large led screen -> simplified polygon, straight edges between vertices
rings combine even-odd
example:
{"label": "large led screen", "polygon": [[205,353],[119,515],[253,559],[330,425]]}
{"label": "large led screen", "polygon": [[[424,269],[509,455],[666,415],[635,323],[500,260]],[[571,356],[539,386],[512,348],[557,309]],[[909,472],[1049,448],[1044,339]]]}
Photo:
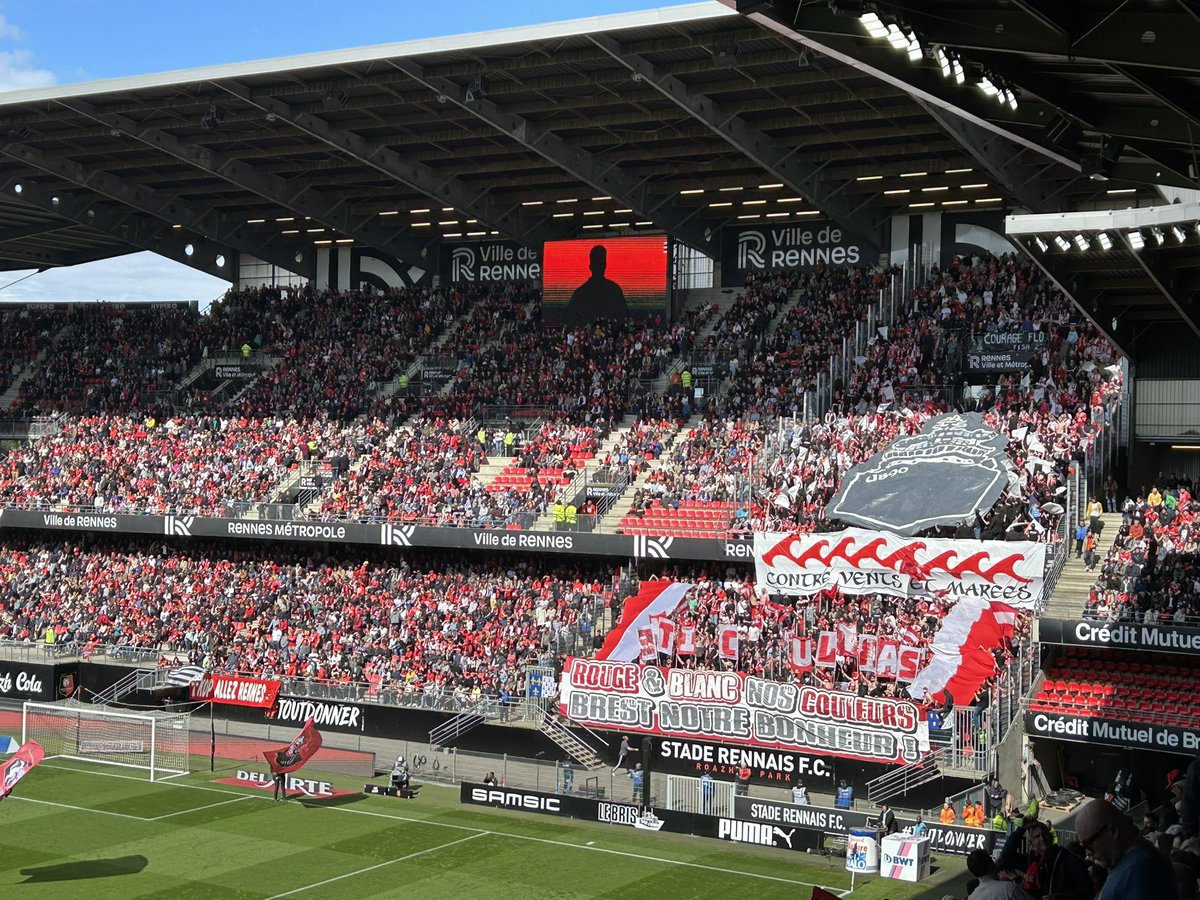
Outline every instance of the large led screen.
{"label": "large led screen", "polygon": [[543,257],[543,317],[546,322],[573,325],[585,324],[602,319],[642,318],[668,314],[668,257],[666,236],[660,235],[568,240],[545,243]]}

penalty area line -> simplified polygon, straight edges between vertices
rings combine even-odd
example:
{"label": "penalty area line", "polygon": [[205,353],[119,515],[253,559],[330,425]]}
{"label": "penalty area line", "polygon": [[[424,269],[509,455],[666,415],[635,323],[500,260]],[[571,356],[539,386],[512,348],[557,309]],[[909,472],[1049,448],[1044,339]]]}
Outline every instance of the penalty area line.
{"label": "penalty area line", "polygon": [[433,847],[418,851],[390,860],[287,891],[272,896],[267,900],[275,900],[318,888],[340,881],[425,855],[436,852],[491,834],[491,832],[481,831],[474,834]]}
{"label": "penalty area line", "polygon": [[248,795],[246,796],[240,796],[233,799],[197,807],[189,808],[146,819],[146,821],[154,822],[173,817],[215,808],[231,804],[240,802],[247,799],[254,799]]}

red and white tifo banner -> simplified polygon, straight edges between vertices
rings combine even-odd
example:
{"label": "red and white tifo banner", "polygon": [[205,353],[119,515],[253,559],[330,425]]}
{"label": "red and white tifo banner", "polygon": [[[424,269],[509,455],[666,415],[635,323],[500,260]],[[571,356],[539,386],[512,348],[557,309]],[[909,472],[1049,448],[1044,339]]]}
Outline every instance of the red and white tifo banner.
{"label": "red and white tifo banner", "polygon": [[915,762],[928,750],[928,723],[920,708],[911,701],[868,697],[767,680],[735,672],[700,671],[568,657],[563,673],[560,692],[560,712],[572,721],[583,725],[672,737],[835,756],[891,764]]}
{"label": "red and white tifo banner", "polygon": [[814,534],[755,533],[754,548],[757,582],[771,593],[810,596],[834,587],[847,594],[879,593],[897,596],[936,594],[955,601],[971,597],[1002,602],[1019,609],[1032,609],[1042,595],[1046,544],[1035,542],[982,541],[904,537],[888,533],[851,528],[837,532]]}
{"label": "red and white tifo banner", "polygon": [[626,600],[618,623],[607,635],[597,658],[628,662],[641,658],[644,649],[647,655],[652,656],[656,645],[660,646],[664,638],[661,632],[661,626],[654,628],[664,617],[669,617],[681,604],[685,594],[692,584],[663,580],[643,582],[638,594]]}
{"label": "red and white tifo banner", "polygon": [[0,800],[8,796],[16,785],[28,772],[39,764],[44,758],[44,751],[41,745],[35,741],[29,741],[21,746],[12,757],[0,767]]}
{"label": "red and white tifo banner", "polygon": [[199,681],[192,684],[189,689],[189,697],[191,701],[209,701],[229,705],[256,707],[271,709],[275,704],[281,689],[281,682],[277,680],[269,680],[212,673],[208,673]]}
{"label": "red and white tifo banner", "polygon": [[271,771],[275,774],[292,772],[300,768],[321,748],[323,741],[321,736],[314,726],[314,720],[310,716],[300,732],[287,747],[263,752]]}
{"label": "red and white tifo banner", "polygon": [[971,704],[983,683],[997,672],[994,651],[1002,646],[1002,641],[1013,634],[1017,613],[1016,609],[1005,604],[968,597],[954,606],[942,621],[932,644],[932,658],[928,666],[919,672],[908,688],[909,695],[922,700],[927,689],[932,698],[943,702],[947,692],[960,705]]}
{"label": "red and white tifo banner", "polygon": [[921,648],[894,640],[866,634],[857,636],[853,653],[842,653],[839,647],[840,632],[822,630],[816,638],[807,635],[792,637],[789,643],[789,662],[794,672],[801,675],[815,668],[835,668],[839,659],[853,659],[861,671],[875,673],[876,677],[892,679],[903,682],[911,682],[916,675],[925,654]]}

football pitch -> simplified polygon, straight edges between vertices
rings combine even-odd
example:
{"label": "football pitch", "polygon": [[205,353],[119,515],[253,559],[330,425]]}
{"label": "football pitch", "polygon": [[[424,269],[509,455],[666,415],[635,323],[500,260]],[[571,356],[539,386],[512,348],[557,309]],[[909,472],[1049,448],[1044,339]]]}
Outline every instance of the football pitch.
{"label": "football pitch", "polygon": [[[0,888],[7,897],[104,898],[349,898],[382,897],[447,898],[701,898],[809,898],[814,884],[845,896],[851,881],[840,860],[601,824],[459,805],[457,789],[427,784],[412,801],[360,794],[364,780],[341,776],[319,776],[353,795],[274,802],[269,791],[216,784],[214,779],[235,775],[227,769],[156,783],[123,771],[52,758],[34,770],[0,806]],[[858,878],[852,897],[874,900],[963,895],[962,862],[940,857],[943,865],[925,885],[909,885],[874,877]]]}

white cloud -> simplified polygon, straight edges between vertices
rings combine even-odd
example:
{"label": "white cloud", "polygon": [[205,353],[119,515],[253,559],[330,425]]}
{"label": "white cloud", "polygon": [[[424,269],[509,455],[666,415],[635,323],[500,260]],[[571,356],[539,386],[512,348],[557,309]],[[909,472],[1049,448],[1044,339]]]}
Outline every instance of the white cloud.
{"label": "white cloud", "polygon": [[17,26],[8,21],[7,17],[0,13],[0,38],[7,38],[15,40],[21,40],[24,36],[23,31]]}
{"label": "white cloud", "polygon": [[35,88],[47,88],[58,80],[47,68],[35,68],[30,65],[31,56],[28,50],[0,50],[0,91],[20,91]]}
{"label": "white cloud", "polygon": [[0,302],[97,301],[126,302],[198,300],[202,309],[228,289],[230,283],[149,252],[139,252],[130,255],[69,267],[49,269],[39,274],[24,272],[0,272],[0,285],[13,284],[0,288]]}
{"label": "white cloud", "polygon": [[25,50],[12,50],[10,51],[0,51],[0,92],[23,90],[51,86],[57,82],[55,74],[48,70],[35,68],[31,64],[32,56],[30,52]]}

